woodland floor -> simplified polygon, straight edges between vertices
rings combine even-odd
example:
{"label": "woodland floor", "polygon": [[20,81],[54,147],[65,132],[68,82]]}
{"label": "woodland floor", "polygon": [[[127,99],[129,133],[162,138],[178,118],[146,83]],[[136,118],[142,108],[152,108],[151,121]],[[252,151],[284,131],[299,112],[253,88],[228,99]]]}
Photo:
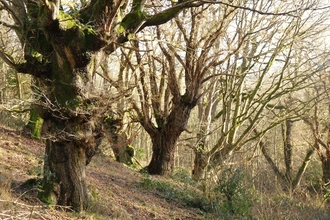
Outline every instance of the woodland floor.
{"label": "woodland floor", "polygon": [[[148,182],[149,178],[156,182],[162,177],[150,177],[116,162],[111,158],[101,155],[96,155],[91,164],[87,166],[87,182],[90,194],[90,206],[88,211],[82,214],[60,211],[66,207],[51,208],[37,199],[37,188],[31,186],[40,180],[40,176],[44,151],[44,144],[40,141],[32,140],[27,134],[4,127],[0,127],[0,219],[140,219],[209,219],[206,214],[199,209],[187,206],[184,201],[166,196],[158,191],[148,187]],[[186,187],[178,184],[174,187]],[[30,183],[26,181],[31,179],[35,180]]]}
{"label": "woodland floor", "polygon": [[[133,219],[140,220],[157,219],[166,220],[201,219],[205,220],[222,219],[297,219],[301,220],[318,219],[330,219],[330,206],[325,206],[323,194],[311,194],[303,188],[300,193],[289,195],[281,190],[274,188],[264,192],[254,191],[252,195],[254,199],[251,215],[247,216],[234,216],[218,209],[217,200],[212,204],[201,191],[199,185],[192,181],[188,175],[177,176],[165,178],[157,176],[150,176],[116,162],[111,158],[102,154],[96,155],[87,167],[86,171],[89,194],[89,207],[87,211],[79,214],[69,211],[68,207],[51,207],[38,200],[37,193],[41,178],[42,163],[44,155],[44,145],[42,141],[32,140],[27,133],[0,126],[0,220],[9,219],[44,219],[48,220],[59,219],[72,219],[101,220],[108,219],[129,220]],[[246,208],[246,196],[237,204],[239,208]],[[221,197],[212,197],[221,199]]]}

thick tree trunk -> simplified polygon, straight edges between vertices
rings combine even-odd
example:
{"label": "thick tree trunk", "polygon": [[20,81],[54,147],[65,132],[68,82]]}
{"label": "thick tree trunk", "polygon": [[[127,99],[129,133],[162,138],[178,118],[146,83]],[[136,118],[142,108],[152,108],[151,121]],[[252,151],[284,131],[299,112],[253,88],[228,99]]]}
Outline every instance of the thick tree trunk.
{"label": "thick tree trunk", "polygon": [[122,163],[129,165],[130,165],[133,163],[132,158],[134,157],[134,153],[135,153],[134,149],[130,144],[124,143],[120,145],[118,144],[112,146],[113,151],[117,162]]}
{"label": "thick tree trunk", "polygon": [[[43,184],[42,182],[43,191],[39,194],[39,198],[43,201],[55,205],[67,206],[75,211],[79,212],[85,210],[87,207],[87,198],[86,177],[85,170],[86,166],[94,155],[101,140],[97,135],[83,138],[73,133],[60,135],[61,134],[54,132],[50,134],[57,134],[55,139],[50,137],[46,142],[46,146]],[[44,125],[48,131],[56,127],[56,131],[60,127],[65,128],[58,124],[62,121],[51,119],[53,120],[45,120]],[[62,122],[67,130],[71,128],[83,128],[77,123],[70,123],[64,120]]]}
{"label": "thick tree trunk", "polygon": [[43,184],[44,192],[39,196],[43,201],[52,204],[58,204],[70,207],[79,212],[87,208],[87,192],[85,176],[86,158],[85,149],[76,145],[74,142],[57,142],[47,141],[46,150],[47,159],[45,163],[44,181]]}
{"label": "thick tree trunk", "polygon": [[149,174],[156,175],[164,175],[171,174],[174,168],[174,154],[177,141],[182,132],[185,130],[192,108],[196,105],[196,100],[193,100],[192,103],[186,103],[182,102],[177,104],[172,110],[170,114],[167,119],[167,123],[163,127],[151,130],[146,129],[151,138],[153,146],[152,147],[153,151],[152,158],[147,168]]}
{"label": "thick tree trunk", "polygon": [[164,132],[160,132],[151,137],[153,146],[152,148],[153,150],[152,158],[150,163],[147,168],[149,173],[150,174],[161,175],[165,175],[169,174],[173,171],[174,167],[174,154],[176,143],[178,136],[171,134],[172,133],[167,134]]}
{"label": "thick tree trunk", "polygon": [[[45,92],[41,101],[43,108],[40,108],[40,115],[44,119],[43,128],[43,136],[47,139],[46,146],[43,183],[42,185],[43,191],[38,195],[42,200],[53,205],[67,206],[75,211],[80,212],[86,209],[87,205],[87,196],[85,168],[94,155],[101,141],[102,132],[101,123],[105,114],[99,109],[96,111],[93,104],[98,102],[97,96],[87,96],[88,84],[90,81],[89,72],[87,71],[88,59],[85,63],[79,62],[83,66],[79,68],[73,68],[68,64],[70,60],[65,60],[57,55],[53,59],[53,67],[49,73],[49,78],[41,81],[41,86],[40,90]],[[61,58],[61,62],[56,62]],[[73,59],[76,57],[69,57]]]}
{"label": "thick tree trunk", "polygon": [[132,158],[134,157],[135,151],[133,147],[129,143],[126,133],[122,132],[123,133],[117,134],[119,133],[118,129],[111,129],[111,147],[115,156],[117,162],[122,163],[129,165],[130,165],[133,163]]}

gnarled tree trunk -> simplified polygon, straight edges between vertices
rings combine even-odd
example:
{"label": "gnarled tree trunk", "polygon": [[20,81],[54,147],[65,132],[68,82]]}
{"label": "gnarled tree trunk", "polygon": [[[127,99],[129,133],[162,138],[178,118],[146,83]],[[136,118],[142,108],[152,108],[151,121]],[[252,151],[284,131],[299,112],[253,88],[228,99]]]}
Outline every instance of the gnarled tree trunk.
{"label": "gnarled tree trunk", "polygon": [[165,175],[169,174],[173,171],[174,165],[174,153],[176,145],[177,137],[178,139],[177,135],[171,133],[167,134],[164,132],[158,132],[151,137],[153,146],[152,147],[153,151],[152,156],[152,158],[148,166],[148,171],[150,174]]}
{"label": "gnarled tree trunk", "polygon": [[[100,145],[103,132],[100,125],[103,114],[97,111],[93,111],[93,106],[88,98],[82,98],[79,92],[81,88],[78,83],[80,78],[75,69],[68,68],[60,62],[55,75],[51,70],[48,81],[43,81],[43,88],[46,93],[42,101],[44,109],[40,113],[44,120],[43,127],[43,135],[46,139],[46,147],[44,169],[44,176],[42,185],[43,191],[39,193],[39,198],[48,203],[55,205],[68,206],[72,209],[79,212],[87,209],[87,194],[85,168],[95,154],[98,146]],[[87,74],[86,68],[79,68],[79,74]]]}
{"label": "gnarled tree trunk", "polygon": [[62,142],[57,142],[47,141],[46,150],[47,159],[44,166],[43,193],[38,194],[42,201],[52,204],[59,204],[72,207],[76,211],[81,211],[87,209],[87,190],[85,176],[85,170],[87,159],[85,149],[78,144],[72,141]]}
{"label": "gnarled tree trunk", "polygon": [[185,130],[192,108],[196,105],[196,101],[192,101],[191,103],[184,103],[182,99],[178,104],[173,107],[172,111],[168,117],[167,123],[163,127],[150,130],[151,129],[146,129],[150,136],[151,137],[153,146],[152,147],[153,151],[152,158],[147,168],[148,172],[155,175],[165,175],[169,174],[173,171],[174,165],[174,154],[177,141],[182,132]]}

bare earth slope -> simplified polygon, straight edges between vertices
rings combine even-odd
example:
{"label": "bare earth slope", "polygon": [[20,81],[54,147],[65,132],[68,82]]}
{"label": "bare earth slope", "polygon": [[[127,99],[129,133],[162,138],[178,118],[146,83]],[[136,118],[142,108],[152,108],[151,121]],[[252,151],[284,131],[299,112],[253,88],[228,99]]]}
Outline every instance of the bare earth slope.
{"label": "bare earth slope", "polygon": [[[44,144],[40,141],[31,140],[27,134],[4,127],[0,127],[0,219],[140,219],[205,219],[204,213],[199,210],[186,206],[184,202],[177,199],[170,200],[161,195],[158,191],[141,187],[141,182],[146,181],[146,176],[136,171],[114,161],[110,158],[100,155],[95,156],[92,162],[87,168],[87,176],[88,188],[90,193],[89,210],[85,213],[81,214],[59,211],[68,207],[59,207],[56,209],[49,207],[38,200],[36,186],[40,180],[42,164],[42,160],[44,156]],[[161,177],[148,177],[157,180]]]}

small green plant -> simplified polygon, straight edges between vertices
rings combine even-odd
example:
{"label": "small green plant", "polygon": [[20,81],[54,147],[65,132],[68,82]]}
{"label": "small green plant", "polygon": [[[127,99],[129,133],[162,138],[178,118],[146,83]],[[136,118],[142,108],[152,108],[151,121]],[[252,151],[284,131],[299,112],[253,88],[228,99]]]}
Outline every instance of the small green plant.
{"label": "small green plant", "polygon": [[190,173],[186,170],[182,169],[178,169],[171,177],[173,178],[171,179],[177,180],[185,184],[188,184],[193,186],[197,184],[196,183],[191,177]]}
{"label": "small green plant", "polygon": [[43,174],[44,176],[43,170],[44,158],[42,158],[38,161],[38,165],[35,166],[31,169],[27,171],[27,174],[32,176],[36,176],[35,178],[27,179],[29,180],[25,181],[24,185],[28,186],[32,188],[35,188],[38,192],[42,191],[42,186]]}
{"label": "small green plant", "polygon": [[324,202],[328,202],[330,197],[330,185],[326,185],[324,188],[324,195],[323,193]]}
{"label": "small green plant", "polygon": [[230,168],[223,171],[218,182],[217,188],[216,186],[213,191],[214,197],[213,204],[214,212],[219,215],[225,215],[229,217],[232,216],[243,217],[252,218],[252,212],[251,214],[253,204],[255,200],[251,192],[247,188],[245,182],[245,177],[243,171],[240,169],[236,169],[234,170]]}

